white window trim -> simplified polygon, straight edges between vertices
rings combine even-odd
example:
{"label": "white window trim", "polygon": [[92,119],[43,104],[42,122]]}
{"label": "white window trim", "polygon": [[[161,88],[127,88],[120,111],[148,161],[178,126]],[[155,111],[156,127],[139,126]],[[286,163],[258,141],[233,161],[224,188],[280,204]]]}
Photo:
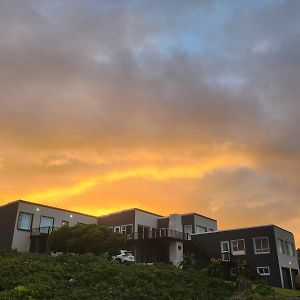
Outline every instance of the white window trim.
{"label": "white window trim", "polygon": [[[230,242],[228,241],[221,241],[220,244],[221,249],[221,253],[226,253],[230,252]],[[223,249],[223,245],[226,244],[228,245],[228,251],[224,251]]]}
{"label": "white window trim", "polygon": [[[255,237],[254,239],[253,237],[253,242],[255,256],[256,255],[270,254],[270,247],[269,238],[267,237]],[[255,240],[260,239],[265,239],[265,238],[267,239],[268,245],[268,252],[257,252]]]}
{"label": "white window trim", "polygon": [[[245,239],[239,239],[235,240],[231,240],[230,243],[231,249],[231,253],[236,256],[242,255],[246,255],[246,250]],[[239,241],[243,241],[244,245],[244,250],[234,251],[233,248],[233,242],[237,242]]]}
{"label": "white window trim", "polygon": [[119,229],[118,233],[121,233],[121,226],[114,226],[114,230],[112,231],[117,232],[116,229],[118,228]]}
{"label": "white window trim", "polygon": [[[257,267],[257,273],[261,276],[270,276],[271,275],[269,266],[259,266],[261,267]],[[261,268],[263,268],[268,270],[268,272],[266,273],[260,273],[259,270]]]}
{"label": "white window trim", "polygon": [[[220,242],[221,252],[221,257],[222,261],[230,261],[230,255],[227,253],[230,253],[230,241],[222,241]],[[223,249],[223,245],[226,244],[227,244],[228,247],[228,251],[224,251]]]}
{"label": "white window trim", "polygon": [[[131,226],[132,230],[131,235],[134,233],[133,226],[133,224],[127,224],[119,226],[122,227],[120,229],[120,233],[122,233],[122,234],[126,234],[126,230],[127,226]],[[123,233],[123,230],[125,227],[125,232]]]}

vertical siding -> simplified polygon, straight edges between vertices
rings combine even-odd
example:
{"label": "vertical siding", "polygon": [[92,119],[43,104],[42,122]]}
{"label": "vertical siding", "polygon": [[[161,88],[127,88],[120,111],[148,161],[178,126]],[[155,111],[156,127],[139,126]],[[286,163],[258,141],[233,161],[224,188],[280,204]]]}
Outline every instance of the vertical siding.
{"label": "vertical siding", "polygon": [[16,203],[11,203],[0,207],[0,247],[11,248],[12,244],[13,237],[16,218],[18,207],[18,202],[14,202]]}

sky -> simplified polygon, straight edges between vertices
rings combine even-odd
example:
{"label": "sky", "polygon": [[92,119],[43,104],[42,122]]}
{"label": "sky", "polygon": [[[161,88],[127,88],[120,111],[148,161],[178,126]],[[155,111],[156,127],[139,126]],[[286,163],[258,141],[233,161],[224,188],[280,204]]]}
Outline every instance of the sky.
{"label": "sky", "polygon": [[137,207],[164,215],[194,211],[216,219],[220,229],[269,224],[276,224],[294,232],[300,247],[300,34],[300,0],[255,0],[251,1],[177,0],[1,0],[0,5],[0,204],[21,199],[97,215],[133,207]]}

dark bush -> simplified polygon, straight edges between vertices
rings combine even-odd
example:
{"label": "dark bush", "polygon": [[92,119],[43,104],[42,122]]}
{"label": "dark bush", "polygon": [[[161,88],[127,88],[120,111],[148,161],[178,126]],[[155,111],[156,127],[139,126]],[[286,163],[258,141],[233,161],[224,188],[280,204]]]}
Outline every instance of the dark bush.
{"label": "dark bush", "polygon": [[72,227],[64,226],[55,231],[52,232],[49,237],[48,240],[50,250],[56,252],[73,253],[77,253],[81,254],[90,252],[91,253],[98,255],[108,252],[111,255],[118,253],[120,249],[124,248],[125,244],[125,238],[123,234],[113,232],[106,227],[94,224],[90,224],[88,225],[77,225]]}

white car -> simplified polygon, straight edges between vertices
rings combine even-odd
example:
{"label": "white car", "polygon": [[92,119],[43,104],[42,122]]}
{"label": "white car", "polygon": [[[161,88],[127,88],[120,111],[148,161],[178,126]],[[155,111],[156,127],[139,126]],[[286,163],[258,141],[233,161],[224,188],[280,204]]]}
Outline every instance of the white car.
{"label": "white car", "polygon": [[113,260],[120,263],[133,263],[135,262],[135,258],[132,252],[130,251],[124,250],[120,250],[120,254],[117,255],[112,257]]}

